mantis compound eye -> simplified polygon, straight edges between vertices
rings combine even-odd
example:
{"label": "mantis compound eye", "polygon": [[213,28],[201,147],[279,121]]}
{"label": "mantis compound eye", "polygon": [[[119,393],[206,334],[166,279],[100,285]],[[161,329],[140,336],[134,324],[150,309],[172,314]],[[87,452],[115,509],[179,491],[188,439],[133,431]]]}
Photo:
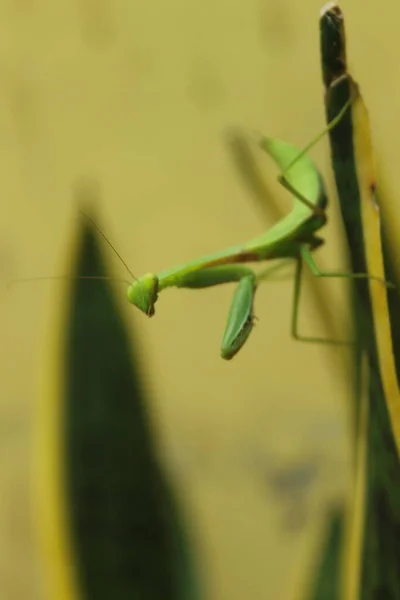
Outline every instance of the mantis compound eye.
{"label": "mantis compound eye", "polygon": [[127,293],[127,297],[129,302],[137,307],[149,317],[153,316],[155,312],[154,305],[158,297],[158,288],[159,282],[158,277],[154,274],[149,273],[139,279],[134,281],[128,288]]}

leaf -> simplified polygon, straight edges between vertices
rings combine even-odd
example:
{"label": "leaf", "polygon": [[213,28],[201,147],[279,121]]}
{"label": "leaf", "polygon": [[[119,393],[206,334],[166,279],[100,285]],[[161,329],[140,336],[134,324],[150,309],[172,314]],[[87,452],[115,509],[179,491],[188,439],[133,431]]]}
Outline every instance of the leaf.
{"label": "leaf", "polygon": [[[374,598],[400,599],[400,573],[399,569],[400,543],[400,471],[399,466],[400,434],[400,398],[397,367],[399,359],[394,360],[394,349],[400,349],[399,310],[398,293],[390,291],[388,300],[386,288],[378,281],[357,280],[354,284],[354,319],[359,351],[355,368],[360,369],[362,352],[367,355],[369,384],[368,391],[368,411],[369,415],[367,436],[368,446],[366,465],[366,491],[360,598],[367,600]],[[354,273],[367,273],[386,279],[386,272],[395,273],[389,266],[391,260],[381,233],[381,226],[368,115],[358,87],[347,71],[343,15],[338,6],[328,5],[321,18],[321,40],[323,76],[326,87],[326,113],[328,122],[334,117],[349,98],[353,98],[353,104],[340,123],[330,133],[331,152],[337,190],[348,242],[351,266]],[[354,577],[359,577],[355,567]],[[360,394],[357,387],[356,398]]]}
{"label": "leaf", "polygon": [[[49,574],[53,581],[51,597],[64,600],[87,598],[91,600],[191,600],[199,595],[182,514],[160,465],[139,365],[121,315],[108,281],[89,281],[74,278],[69,285],[67,310],[62,322],[54,387],[39,425],[43,439],[39,458],[41,466],[39,517],[39,525],[45,544]],[[100,251],[98,234],[90,222],[84,222],[80,227],[73,277],[92,276],[104,277],[108,274]]]}
{"label": "leaf", "polygon": [[343,508],[336,508],[331,510],[326,519],[325,534],[320,552],[320,556],[315,571],[315,576],[311,588],[307,594],[307,600],[339,600],[340,564],[341,550],[343,542],[343,533],[345,516]]}

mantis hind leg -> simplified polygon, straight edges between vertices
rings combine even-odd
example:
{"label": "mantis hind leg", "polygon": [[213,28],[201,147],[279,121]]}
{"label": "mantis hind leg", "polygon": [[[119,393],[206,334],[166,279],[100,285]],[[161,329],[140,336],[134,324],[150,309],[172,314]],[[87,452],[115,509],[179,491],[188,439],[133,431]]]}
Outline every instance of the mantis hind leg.
{"label": "mantis hind leg", "polygon": [[305,146],[289,164],[280,174],[278,178],[279,183],[292,194],[302,203],[310,209],[315,214],[325,214],[325,209],[311,202],[294,187],[287,179],[286,175],[290,170],[301,158],[307,154],[310,149],[314,147],[328,132],[335,128],[337,124],[341,121],[344,115],[351,105],[352,100],[350,98],[344,105],[337,115],[331,120],[323,131],[319,134],[309,143]]}
{"label": "mantis hind leg", "polygon": [[282,281],[293,278],[293,273],[285,274],[279,276],[275,275],[284,268],[293,264],[293,258],[289,258],[287,259],[282,259],[274,265],[268,267],[257,274],[257,281],[260,282],[268,280],[268,282],[273,281]]}
{"label": "mantis hind leg", "polygon": [[358,279],[366,279],[371,280],[378,281],[383,284],[388,288],[395,288],[396,286],[392,283],[386,280],[368,273],[362,273],[342,272],[332,271],[332,272],[320,270],[318,266],[315,261],[311,251],[307,247],[303,246],[300,249],[301,255],[304,261],[307,265],[314,276],[321,277],[339,278]]}
{"label": "mantis hind leg", "polygon": [[297,264],[294,287],[294,296],[292,318],[291,328],[292,336],[297,340],[307,342],[322,343],[326,344],[352,346],[356,345],[356,341],[352,340],[346,341],[303,336],[298,333],[298,317],[302,275],[303,260],[310,269],[313,275],[320,277],[330,277],[356,279],[367,279],[376,280],[391,288],[395,287],[393,284],[378,277],[365,273],[355,273],[329,272],[321,271],[315,262],[314,258],[309,249],[305,247],[300,247],[300,255],[298,259]]}
{"label": "mantis hind leg", "polygon": [[330,345],[351,346],[355,345],[355,341],[338,340],[327,338],[304,336],[298,333],[298,321],[300,300],[302,279],[302,274],[303,260],[301,255],[297,261],[294,282],[294,291],[291,324],[291,334],[294,339],[298,341],[304,342],[324,344]]}

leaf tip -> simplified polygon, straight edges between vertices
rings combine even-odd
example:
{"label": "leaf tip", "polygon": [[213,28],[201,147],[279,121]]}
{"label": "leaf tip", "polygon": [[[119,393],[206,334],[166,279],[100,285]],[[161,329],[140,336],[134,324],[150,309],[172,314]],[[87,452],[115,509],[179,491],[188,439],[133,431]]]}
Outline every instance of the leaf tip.
{"label": "leaf tip", "polygon": [[341,14],[341,10],[338,5],[336,1],[330,1],[323,5],[323,6],[320,10],[320,17],[323,18],[326,14],[330,12],[334,12],[335,14],[340,15]]}

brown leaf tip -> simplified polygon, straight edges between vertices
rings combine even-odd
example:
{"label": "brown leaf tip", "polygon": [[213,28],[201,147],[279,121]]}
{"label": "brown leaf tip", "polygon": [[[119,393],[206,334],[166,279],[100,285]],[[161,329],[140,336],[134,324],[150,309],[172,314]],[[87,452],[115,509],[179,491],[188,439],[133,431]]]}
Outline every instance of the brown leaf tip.
{"label": "brown leaf tip", "polygon": [[321,18],[325,16],[326,14],[331,12],[335,14],[338,17],[343,17],[343,13],[338,5],[335,1],[329,1],[331,2],[327,2],[321,9],[320,12],[320,16]]}

